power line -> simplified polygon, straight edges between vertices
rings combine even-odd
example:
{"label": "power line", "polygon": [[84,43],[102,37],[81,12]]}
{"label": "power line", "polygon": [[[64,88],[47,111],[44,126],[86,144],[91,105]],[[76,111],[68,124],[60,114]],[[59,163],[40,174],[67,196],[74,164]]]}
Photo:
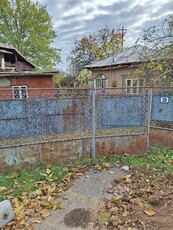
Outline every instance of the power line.
{"label": "power line", "polygon": [[[124,36],[127,31],[128,30],[123,27],[120,29],[119,28],[127,19],[135,10],[139,5],[142,1],[143,0],[140,0],[131,11],[123,20],[117,27],[116,32],[121,31],[122,36],[121,41],[121,50],[123,50],[124,40]],[[114,46],[113,48],[113,55],[114,53]],[[114,32],[114,29],[113,30]]]}
{"label": "power line", "polygon": [[137,4],[131,11],[123,20],[117,27],[118,28],[126,21],[128,17],[132,14],[142,1],[143,0],[140,0]]}

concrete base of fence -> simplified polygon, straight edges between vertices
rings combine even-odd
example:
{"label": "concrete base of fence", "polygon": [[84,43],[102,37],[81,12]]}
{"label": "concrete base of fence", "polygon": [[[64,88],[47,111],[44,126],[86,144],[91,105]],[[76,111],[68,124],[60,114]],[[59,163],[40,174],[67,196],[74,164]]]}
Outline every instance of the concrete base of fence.
{"label": "concrete base of fence", "polygon": [[150,144],[151,144],[167,147],[173,148],[173,129],[160,128],[156,127],[151,127],[150,132]]}
{"label": "concrete base of fence", "polygon": [[[48,163],[52,163],[54,164],[58,163],[62,161],[68,161],[71,159],[90,157],[91,147],[91,138],[85,138],[87,139],[74,140],[51,142],[53,143],[46,143],[29,145],[17,147],[13,147],[0,149],[0,170],[2,171],[7,169],[12,168],[20,169],[30,165],[36,165],[40,161],[44,161]],[[142,153],[146,150],[147,146],[147,135],[133,135],[131,136],[127,136],[96,138],[96,156],[108,156],[113,155],[117,153],[123,154],[127,153],[128,154],[133,154]]]}
{"label": "concrete base of fence", "polygon": [[113,155],[117,153],[124,154],[141,154],[145,152],[147,148],[147,135],[133,135],[129,136],[123,136],[111,137],[101,138],[97,138],[96,143],[96,150],[97,156],[108,156]]}

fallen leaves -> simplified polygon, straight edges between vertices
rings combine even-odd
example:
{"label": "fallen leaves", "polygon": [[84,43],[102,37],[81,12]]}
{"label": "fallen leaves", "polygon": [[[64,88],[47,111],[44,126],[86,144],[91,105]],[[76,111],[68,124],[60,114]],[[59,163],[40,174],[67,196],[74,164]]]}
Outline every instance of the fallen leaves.
{"label": "fallen leaves", "polygon": [[116,197],[112,198],[111,202],[115,204],[116,203],[122,200],[123,198],[123,196],[121,195],[117,195],[119,196],[114,196]]}
{"label": "fallen leaves", "polygon": [[11,173],[8,177],[9,179],[13,179],[19,176],[19,173],[15,172],[13,173]]}
{"label": "fallen leaves", "polygon": [[[0,191],[4,192],[5,198],[11,201],[15,214],[15,220],[7,225],[5,226],[4,230],[9,230],[13,229],[22,230],[24,229],[29,230],[34,230],[34,224],[39,223],[49,215],[51,210],[60,209],[63,207],[62,199],[68,199],[64,196],[64,192],[73,185],[75,178],[82,176],[85,169],[86,165],[70,168],[66,167],[62,168],[55,166],[48,165],[44,170],[40,170],[39,174],[35,179],[28,172],[27,177],[23,176],[22,172],[15,172],[10,174],[6,177],[12,181],[12,187],[13,189],[6,191],[8,189],[5,187],[0,187]],[[20,195],[14,196],[12,192],[16,190],[24,191]],[[31,182],[32,186],[29,186]],[[37,177],[39,178],[37,181]]]}
{"label": "fallen leaves", "polygon": [[[100,213],[109,212],[111,213],[111,217],[103,223],[105,225],[103,229],[122,229],[133,230],[137,229],[140,230],[149,229],[153,230],[157,228],[157,223],[153,227],[153,222],[160,218],[168,218],[169,225],[171,226],[171,220],[170,222],[171,214],[166,210],[171,210],[172,192],[172,188],[173,182],[172,177],[168,178],[158,178],[145,174],[145,170],[135,169],[131,169],[129,174],[124,176],[123,178],[116,178],[112,184],[112,187],[108,189],[108,193],[112,194],[113,198],[110,200],[106,200],[103,208],[103,204],[99,211]],[[164,229],[163,224],[159,229]],[[98,219],[98,223],[100,224],[100,219]]]}
{"label": "fallen leaves", "polygon": [[41,222],[40,219],[35,219],[31,222],[34,223],[40,223]]}
{"label": "fallen leaves", "polygon": [[103,224],[109,220],[111,216],[111,213],[109,212],[103,212],[105,213],[101,213],[98,220],[99,224]]}
{"label": "fallen leaves", "polygon": [[46,207],[44,210],[43,208],[40,212],[41,216],[45,218],[45,217],[49,216],[49,211]]}
{"label": "fallen leaves", "polygon": [[[64,195],[64,191],[68,189],[73,183],[74,178],[74,174],[78,175],[78,177],[80,173],[78,168],[73,168],[66,172],[62,180],[62,182],[56,183],[57,178],[53,171],[51,167],[47,167],[44,172],[40,173],[41,177],[43,177],[43,180],[35,181],[31,181],[34,185],[36,189],[31,192],[23,192],[20,196],[14,197],[6,192],[6,198],[10,200],[12,204],[15,215],[15,219],[12,223],[5,226],[4,230],[16,229],[21,230],[25,229],[30,230],[34,230],[33,224],[38,223],[43,219],[50,215],[50,210],[61,209],[63,204],[62,205],[62,201],[57,199],[62,197]],[[20,175],[17,173],[11,173],[7,178],[14,179]],[[19,188],[22,186],[15,179],[12,186],[15,188]],[[8,188],[4,187],[0,187],[0,191],[4,191]],[[25,181],[22,182],[25,183]],[[33,223],[28,223],[31,222]]]}
{"label": "fallen leaves", "polygon": [[152,209],[146,209],[145,208],[144,213],[149,216],[154,216],[155,215],[155,211]]}
{"label": "fallen leaves", "polygon": [[42,199],[40,203],[40,204],[48,209],[53,209],[51,210],[60,209],[62,208],[62,201],[57,201],[59,202],[55,201],[55,198],[51,196],[47,196],[49,197],[42,197]]}
{"label": "fallen leaves", "polygon": [[129,214],[129,212],[125,210],[124,210],[122,214],[123,217],[127,217]]}
{"label": "fallen leaves", "polygon": [[130,183],[131,181],[130,177],[131,179],[131,175],[125,175],[124,178],[126,183]]}
{"label": "fallen leaves", "polygon": [[7,190],[7,188],[2,186],[1,188],[0,186],[0,192]]}
{"label": "fallen leaves", "polygon": [[103,162],[102,165],[106,168],[110,167],[110,164],[106,162]]}
{"label": "fallen leaves", "polygon": [[[95,164],[95,166],[94,166],[97,170],[101,171],[105,171],[103,170],[107,169],[111,167],[110,163],[109,163],[105,161]],[[109,171],[111,173],[115,173],[110,171]]]}

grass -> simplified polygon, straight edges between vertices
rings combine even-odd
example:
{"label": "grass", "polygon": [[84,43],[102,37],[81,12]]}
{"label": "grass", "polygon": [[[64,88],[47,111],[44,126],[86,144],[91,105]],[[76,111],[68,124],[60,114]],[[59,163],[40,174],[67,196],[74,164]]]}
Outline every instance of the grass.
{"label": "grass", "polygon": [[47,169],[50,168],[52,174],[51,179],[56,183],[62,181],[63,175],[63,169],[58,166],[46,166],[46,164],[42,163],[41,163],[37,166],[35,166],[29,167],[23,170],[13,171],[4,172],[0,174],[0,200],[4,199],[4,194],[9,194],[12,196],[20,196],[23,192],[27,192],[28,193],[37,189],[39,186],[37,182],[42,181],[46,181],[47,184],[51,184],[52,181],[50,180],[49,176],[46,172]]}
{"label": "grass", "polygon": [[150,173],[154,173],[156,176],[161,174],[167,176],[171,175],[173,172],[173,149],[161,147],[150,146],[147,151],[144,155],[128,155],[121,158],[121,162],[124,164],[126,164],[132,166],[136,168],[140,168],[144,169]]}
{"label": "grass", "polygon": [[63,180],[63,177],[76,168],[79,169],[84,166],[96,166],[103,171],[105,167],[117,164],[124,165],[128,165],[135,168],[140,168],[145,169],[149,173],[156,176],[161,175],[168,176],[173,173],[173,149],[152,146],[148,148],[146,153],[142,155],[127,155],[123,156],[116,154],[115,156],[99,158],[78,160],[74,160],[67,164],[62,163],[58,165],[47,165],[41,161],[38,166],[29,167],[23,170],[11,171],[0,173],[0,200],[4,199],[9,195],[14,197],[19,196],[24,192],[28,193],[34,191],[39,188],[43,182],[47,184],[51,184],[53,183],[57,184]]}

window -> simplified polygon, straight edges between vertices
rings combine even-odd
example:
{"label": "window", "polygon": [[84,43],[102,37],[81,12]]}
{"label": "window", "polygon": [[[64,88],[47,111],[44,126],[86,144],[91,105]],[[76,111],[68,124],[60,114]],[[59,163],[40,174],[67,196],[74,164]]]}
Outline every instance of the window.
{"label": "window", "polygon": [[7,54],[3,55],[5,56],[5,62],[7,62],[11,64],[15,64],[16,60],[15,59],[15,55],[11,54]]}
{"label": "window", "polygon": [[129,88],[133,86],[133,80],[131,79],[126,79],[126,93],[131,93],[132,88]]}
{"label": "window", "polygon": [[27,86],[14,86],[12,87],[13,93],[13,98],[18,99],[23,99],[28,98],[28,95]]}
{"label": "window", "polygon": [[106,88],[107,86],[107,81],[106,76],[102,74],[98,74],[95,80],[95,84],[96,88]]}
{"label": "window", "polygon": [[143,91],[144,90],[140,87],[144,86],[145,81],[144,80],[144,79],[135,80],[131,79],[127,79],[127,77],[125,81],[126,93],[142,93]]}
{"label": "window", "polygon": [[[139,80],[139,85],[140,87],[144,86],[145,82],[143,78]],[[141,88],[139,88],[139,93],[142,93],[143,91],[143,89]]]}
{"label": "window", "polygon": [[94,87],[94,80],[92,79],[88,81],[88,86],[92,88]]}

